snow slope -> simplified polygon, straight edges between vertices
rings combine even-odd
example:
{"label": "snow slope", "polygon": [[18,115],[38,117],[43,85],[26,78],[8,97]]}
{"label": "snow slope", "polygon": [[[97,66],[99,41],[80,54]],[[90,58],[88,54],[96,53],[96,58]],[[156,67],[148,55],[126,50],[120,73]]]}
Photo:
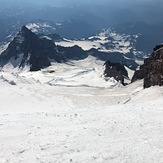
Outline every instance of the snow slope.
{"label": "snow slope", "polygon": [[[72,61],[65,63],[56,63],[49,67],[40,71],[34,72],[29,72],[27,68],[22,71],[14,69],[10,72],[6,70],[0,72],[0,152],[0,163],[79,163],[163,163],[163,119],[163,87],[153,87],[143,90],[143,81],[138,81],[127,86],[123,86],[118,82],[111,78],[107,78],[103,77],[103,62],[91,56],[87,58],[79,61]],[[130,76],[132,76],[132,71],[128,70]]]}
{"label": "snow slope", "polygon": [[[7,76],[9,71],[12,72],[13,77],[17,82],[16,75],[19,80],[24,80],[29,81],[33,83],[45,83],[51,85],[72,86],[103,87],[109,88],[114,87],[118,87],[122,85],[113,78],[107,78],[103,76],[104,70],[104,61],[98,60],[97,58],[90,56],[86,57],[88,58],[82,60],[76,61],[71,61],[64,63],[54,63],[49,67],[36,72],[29,72],[29,66],[27,66],[22,70],[15,66],[14,67],[13,69],[13,65],[16,65],[17,61],[15,60],[4,66],[3,69],[4,72],[1,72],[2,75]],[[11,77],[12,80],[12,75]]]}
{"label": "snow slope", "polygon": [[[52,86],[45,83],[36,82],[35,80],[24,78],[18,75],[1,72],[0,85],[1,90],[0,97],[0,163],[45,163],[49,162],[54,163],[67,163],[71,162],[78,163],[124,163],[162,163],[163,161],[163,109],[163,87],[154,87],[144,90],[142,88],[142,80],[125,87],[117,87],[113,89],[100,87],[82,87]],[[14,80],[15,84],[11,84],[10,80]]]}

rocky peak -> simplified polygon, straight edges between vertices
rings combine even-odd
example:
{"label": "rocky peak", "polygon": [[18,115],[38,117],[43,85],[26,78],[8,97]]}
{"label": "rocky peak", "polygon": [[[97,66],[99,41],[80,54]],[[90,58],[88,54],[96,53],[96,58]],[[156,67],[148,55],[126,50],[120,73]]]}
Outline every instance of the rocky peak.
{"label": "rocky peak", "polygon": [[32,32],[25,26],[23,26],[12,42],[9,44],[13,45],[12,44],[16,45],[20,45],[21,47],[26,45],[27,43],[30,44],[31,47],[33,45],[34,47],[34,42],[35,44],[38,40],[38,39],[37,35]]}
{"label": "rocky peak", "polygon": [[24,25],[21,29],[21,30],[18,35],[20,34],[22,36],[27,39],[33,38],[34,39],[38,39],[37,35],[35,34],[31,31],[25,26]]}
{"label": "rocky peak", "polygon": [[163,85],[163,44],[159,45],[157,45],[154,49],[152,54],[151,57],[144,60],[144,63],[141,67],[140,65],[140,69],[136,71],[132,79],[132,83],[133,82],[140,79],[144,79],[144,88],[147,88],[151,86],[159,85],[159,86]]}
{"label": "rocky peak", "polygon": [[22,68],[26,66],[27,65],[29,66],[31,71],[36,71],[46,67],[50,66],[50,59],[52,59],[54,61],[60,62],[65,59],[64,58],[62,55],[58,54],[56,50],[56,46],[52,40],[49,40],[45,38],[40,38],[35,34],[29,30],[26,26],[23,26],[19,33],[17,35],[9,45],[7,49],[0,55],[0,63],[1,67],[2,67],[9,62],[13,65],[14,69],[16,67]]}
{"label": "rocky peak", "polygon": [[159,49],[163,48],[163,44],[159,44],[161,45],[155,45],[157,46],[153,49],[155,53],[158,49]]}

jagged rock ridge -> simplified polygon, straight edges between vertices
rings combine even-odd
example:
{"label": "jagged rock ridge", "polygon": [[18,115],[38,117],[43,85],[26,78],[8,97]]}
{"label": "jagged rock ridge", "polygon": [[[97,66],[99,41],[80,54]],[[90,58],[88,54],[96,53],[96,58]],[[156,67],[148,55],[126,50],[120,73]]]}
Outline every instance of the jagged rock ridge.
{"label": "jagged rock ridge", "polygon": [[163,84],[163,44],[159,45],[157,45],[154,49],[153,53],[152,53],[151,57],[144,60],[144,63],[141,67],[140,65],[140,70],[136,71],[132,79],[132,83],[133,82],[140,79],[144,79],[144,88],[148,88],[148,87],[157,85],[162,86]]}
{"label": "jagged rock ridge", "polygon": [[[15,67],[23,68],[25,65],[29,65],[30,67],[30,71],[36,71],[46,67],[50,66],[50,59],[52,59],[57,62],[61,62],[65,60],[64,56],[56,51],[56,46],[53,41],[43,38],[39,38],[37,35],[30,31],[27,27],[23,26],[21,30],[9,45],[7,49],[2,53],[0,57],[1,64],[2,68],[8,62],[12,62],[11,64]],[[15,64],[16,60],[18,60],[20,61],[16,63],[18,64]],[[12,61],[11,59],[12,57]]]}
{"label": "jagged rock ridge", "polygon": [[72,59],[75,60],[83,59],[87,57],[88,57],[88,53],[85,51],[80,47],[76,45],[72,47],[66,47],[56,46],[54,42],[57,39],[61,39],[60,35],[55,34],[47,35],[49,36],[43,35],[37,35],[31,31],[25,26],[22,27],[22,28],[15,38],[10,43],[8,47],[0,56],[0,67],[3,67],[9,63],[15,68],[16,67],[23,69],[27,64],[30,68],[30,71],[37,71],[41,69],[45,68],[51,65],[52,62],[65,62]]}
{"label": "jagged rock ridge", "polygon": [[128,75],[127,71],[123,65],[119,63],[112,63],[109,61],[108,61],[104,63],[105,68],[104,72],[104,76],[107,77],[114,77],[115,80],[120,81],[121,81],[122,84],[125,85],[124,80],[125,77],[128,77]]}

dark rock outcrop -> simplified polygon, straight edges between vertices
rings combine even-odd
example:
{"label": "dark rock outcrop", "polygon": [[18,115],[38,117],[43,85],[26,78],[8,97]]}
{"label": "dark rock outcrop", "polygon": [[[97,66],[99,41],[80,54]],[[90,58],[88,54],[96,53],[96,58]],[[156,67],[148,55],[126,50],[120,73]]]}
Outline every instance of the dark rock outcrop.
{"label": "dark rock outcrop", "polygon": [[54,41],[54,42],[57,41],[62,41],[63,39],[61,36],[55,33],[51,33],[53,34],[44,35],[46,34],[38,34],[39,39],[40,38],[44,38],[48,37]]}
{"label": "dark rock outcrop", "polygon": [[[30,71],[36,71],[46,67],[50,66],[51,64],[50,60],[53,60],[57,62],[61,62],[65,60],[64,56],[56,51],[56,46],[52,40],[49,40],[45,38],[40,38],[35,34],[28,29],[27,27],[23,26],[21,30],[9,45],[7,49],[0,55],[0,63],[1,67],[2,67],[9,62],[13,62],[11,64],[15,67],[24,68],[26,64],[30,66]],[[19,62],[17,61],[18,59],[19,61]]]}
{"label": "dark rock outcrop", "polygon": [[10,63],[14,68],[17,67],[23,69],[26,65],[30,67],[30,71],[37,71],[41,69],[45,68],[51,65],[51,62],[65,62],[69,60],[79,60],[88,57],[88,53],[78,46],[68,47],[55,46],[54,40],[61,39],[59,35],[55,34],[48,35],[37,35],[29,30],[26,26],[23,26],[21,30],[9,45],[7,49],[0,55],[0,67],[4,67],[6,64]]}
{"label": "dark rock outcrop", "polygon": [[136,71],[132,79],[132,83],[133,82],[140,79],[144,79],[144,88],[147,88],[151,86],[159,85],[159,86],[163,85],[163,44],[161,45],[157,45],[154,49],[153,53],[152,53],[151,57],[144,60],[144,63],[141,67],[140,65],[140,69]]}
{"label": "dark rock outcrop", "polygon": [[60,53],[61,51],[64,56],[65,56],[66,60],[77,60],[86,59],[84,58],[88,57],[88,53],[85,51],[80,47],[76,45],[75,45],[71,47],[67,47],[57,46],[57,49]]}
{"label": "dark rock outcrop", "polygon": [[134,61],[136,60],[130,59],[127,57],[127,60],[123,53],[115,52],[108,52],[110,53],[100,51],[97,49],[92,48],[92,49],[89,50],[88,53],[93,56],[99,59],[104,61],[108,61],[108,60],[113,63],[118,63],[116,62],[123,64],[121,65],[126,65],[126,66],[131,68],[129,69],[135,70],[138,66],[138,64]]}
{"label": "dark rock outcrop", "polygon": [[106,61],[108,62],[105,62],[104,67],[105,65],[104,76],[107,77],[114,77],[115,80],[120,81],[121,81],[122,84],[125,85],[124,80],[125,77],[128,77],[128,75],[127,71],[124,66],[119,63],[111,63],[110,61]]}

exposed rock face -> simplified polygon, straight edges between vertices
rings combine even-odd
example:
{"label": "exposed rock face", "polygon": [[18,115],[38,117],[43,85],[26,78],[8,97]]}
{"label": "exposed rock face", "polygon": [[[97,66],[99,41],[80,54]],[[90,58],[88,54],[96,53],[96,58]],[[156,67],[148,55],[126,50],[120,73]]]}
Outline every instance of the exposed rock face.
{"label": "exposed rock face", "polygon": [[6,64],[10,63],[14,68],[16,67],[21,68],[23,69],[26,65],[30,67],[30,71],[37,71],[41,69],[45,68],[51,65],[51,62],[65,62],[72,59],[76,60],[83,59],[87,57],[88,57],[88,53],[78,46],[68,47],[55,46],[54,40],[61,39],[59,35],[55,34],[47,35],[49,36],[40,35],[38,36],[32,32],[25,26],[23,26],[21,30],[9,45],[7,49],[0,55],[0,67],[4,67]]}
{"label": "exposed rock face", "polygon": [[140,79],[144,79],[144,88],[147,88],[151,86],[159,85],[159,86],[163,85],[163,44],[161,45],[157,45],[154,49],[153,53],[152,53],[151,57],[144,60],[144,63],[141,67],[140,65],[140,70],[136,71],[132,79],[132,83],[133,82]]}
{"label": "exposed rock face", "polygon": [[104,76],[107,77],[114,77],[115,80],[120,81],[121,81],[122,84],[125,85],[124,80],[124,76],[128,77],[128,74],[124,66],[119,63],[111,63],[110,61],[106,61],[108,62],[105,62],[104,66],[105,66]]}
{"label": "exposed rock face", "polygon": [[55,33],[51,34],[47,34],[49,35],[42,34],[38,34],[38,37],[42,38],[43,37],[48,37],[55,42],[56,41],[60,41],[64,39],[59,35]]}
{"label": "exposed rock face", "polygon": [[1,54],[0,59],[1,62],[0,63],[2,67],[7,63],[10,62],[12,62],[13,67],[17,67],[22,68],[26,65],[29,65],[30,67],[30,71],[36,71],[46,67],[50,66],[50,59],[53,59],[54,61],[61,62],[65,59],[64,58],[60,53],[57,53],[56,48],[56,46],[53,41],[43,38],[42,39],[32,32],[27,28],[24,25],[21,30],[14,39],[9,45],[7,49]]}
{"label": "exposed rock face", "polygon": [[80,47],[76,45],[72,47],[67,47],[57,46],[57,50],[63,54],[67,60],[78,60],[83,59],[87,57],[88,57],[88,53],[85,51]]}

